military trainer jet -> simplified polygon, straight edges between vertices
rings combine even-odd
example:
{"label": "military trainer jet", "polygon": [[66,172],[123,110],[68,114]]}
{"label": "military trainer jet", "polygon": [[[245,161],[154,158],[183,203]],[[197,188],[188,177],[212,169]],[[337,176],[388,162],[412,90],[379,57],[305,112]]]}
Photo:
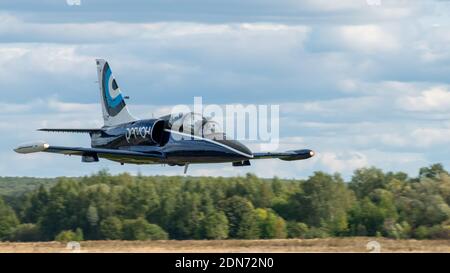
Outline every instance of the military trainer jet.
{"label": "military trainer jet", "polygon": [[[92,148],[58,146],[54,146],[44,142],[38,142],[23,144],[14,149],[18,153],[25,154],[29,153],[42,152],[81,156],[81,162],[98,162],[102,158],[118,162],[122,164],[167,164],[171,166],[184,166],[185,174],[189,164],[213,163],[230,163],[234,166],[250,166],[250,160],[276,158],[287,161],[308,159],[314,156],[314,151],[306,149],[285,152],[269,153],[252,153],[245,145],[235,140],[227,139],[224,133],[211,130],[207,134],[203,131],[199,134],[186,134],[178,130],[171,130],[175,123],[182,124],[186,121],[192,119],[196,114],[191,112],[176,116],[170,115],[149,119],[137,119],[129,113],[123,96],[107,62],[101,58],[96,60],[104,123],[103,128],[85,129],[53,128],[39,129],[40,131],[74,133],[86,133],[90,135]],[[214,127],[213,121],[201,117],[201,127]]]}

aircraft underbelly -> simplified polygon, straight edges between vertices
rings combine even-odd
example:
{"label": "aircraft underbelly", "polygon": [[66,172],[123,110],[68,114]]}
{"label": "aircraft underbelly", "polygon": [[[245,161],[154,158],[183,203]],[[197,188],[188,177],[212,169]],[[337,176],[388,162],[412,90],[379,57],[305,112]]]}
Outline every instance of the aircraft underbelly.
{"label": "aircraft underbelly", "polygon": [[188,163],[193,164],[198,164],[203,163],[201,164],[212,163],[224,163],[238,161],[243,160],[243,158],[216,157],[206,157],[202,156],[200,157],[190,156],[172,157],[165,160],[146,159],[138,158],[128,158],[130,157],[123,158],[114,156],[105,156],[102,158],[116,162],[128,164],[184,164]]}
{"label": "aircraft underbelly", "polygon": [[137,158],[123,157],[117,156],[113,156],[107,155],[109,156],[102,156],[102,158],[117,162],[121,163],[132,164],[160,164],[161,162],[161,160],[153,158],[143,158],[141,157]]}
{"label": "aircraft underbelly", "polygon": [[199,143],[197,145],[191,142],[189,146],[179,147],[175,149],[171,148],[164,151],[168,162],[179,163],[219,163],[232,162],[241,160],[245,159],[245,157],[226,148],[218,146],[210,146],[206,147]]}

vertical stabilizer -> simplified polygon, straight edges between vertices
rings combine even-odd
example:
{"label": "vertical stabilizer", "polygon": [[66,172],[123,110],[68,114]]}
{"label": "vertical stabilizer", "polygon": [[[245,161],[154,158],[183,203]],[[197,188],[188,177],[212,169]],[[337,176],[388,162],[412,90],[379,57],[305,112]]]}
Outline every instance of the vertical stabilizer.
{"label": "vertical stabilizer", "polygon": [[124,123],[131,122],[136,120],[129,112],[126,105],[124,98],[116,81],[112,73],[109,63],[102,59],[98,59],[96,60],[100,91],[104,123],[105,126],[112,126]]}

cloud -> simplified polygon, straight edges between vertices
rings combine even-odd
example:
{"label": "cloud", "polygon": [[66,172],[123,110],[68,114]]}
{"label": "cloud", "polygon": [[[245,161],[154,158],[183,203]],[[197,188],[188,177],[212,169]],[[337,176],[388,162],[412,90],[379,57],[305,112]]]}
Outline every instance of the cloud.
{"label": "cloud", "polygon": [[[202,40],[206,36],[211,35],[221,38],[221,35],[234,35],[239,34],[241,40],[231,42],[252,41],[251,37],[246,37],[255,35],[258,36],[266,34],[281,35],[288,33],[304,35],[309,29],[301,25],[290,25],[279,23],[265,22],[249,23],[242,22],[223,24],[214,24],[190,22],[144,22],[140,23],[132,22],[125,22],[103,21],[92,23],[48,23],[26,22],[10,14],[0,13],[0,32],[1,36],[0,41],[5,42],[9,42],[13,41],[16,43],[35,42],[75,44],[115,44],[124,42],[143,41],[153,41],[162,39],[168,41],[188,36],[195,36]],[[211,42],[207,40],[203,42]]]}
{"label": "cloud", "polygon": [[25,104],[19,104],[1,103],[0,101],[0,114],[4,114],[19,113],[25,112],[31,109],[31,105]]}
{"label": "cloud", "polygon": [[336,34],[341,45],[350,50],[358,51],[368,53],[372,53],[397,50],[400,45],[396,38],[390,33],[384,29],[379,26],[375,25],[360,25],[356,26],[342,26],[337,29]]}
{"label": "cloud", "polygon": [[419,95],[413,96],[409,96],[398,99],[397,103],[400,108],[410,111],[421,111],[425,112],[432,111],[437,112],[446,111],[450,111],[450,93],[447,87],[443,86],[438,86],[422,91]]}
{"label": "cloud", "polygon": [[338,1],[316,0],[305,0],[301,1],[285,0],[274,1],[266,0],[248,0],[244,2],[236,0],[218,0],[213,2],[205,0],[185,0],[181,6],[164,0],[133,0],[125,2],[118,0],[107,0],[85,1],[79,6],[73,7],[59,1],[45,1],[17,0],[15,1],[4,1],[0,3],[0,10],[12,13],[20,13],[21,17],[34,22],[99,21],[137,22],[148,21],[175,21],[206,22],[210,23],[243,21],[250,22],[261,21],[265,22],[270,21],[288,23],[296,23],[303,20],[307,20],[312,23],[318,22],[323,24],[325,15],[329,22],[353,21],[396,20],[413,16],[424,6],[419,0],[410,0],[407,5],[402,1],[383,1],[382,6],[370,6],[366,0],[342,0]]}
{"label": "cloud", "polygon": [[326,152],[319,155],[320,161],[329,171],[334,172],[347,172],[351,171],[355,169],[364,167],[368,165],[368,161],[364,154],[356,152],[342,152],[338,154],[330,152]]}
{"label": "cloud", "polygon": [[444,128],[421,128],[415,129],[412,133],[412,135],[416,141],[415,144],[421,146],[425,147],[436,146],[448,145],[450,142],[450,130],[449,126]]}
{"label": "cloud", "polygon": [[[0,45],[0,89],[15,89],[14,95],[8,92],[3,99],[10,101],[22,101],[32,95],[38,96],[42,93],[56,95],[65,100],[76,100],[80,97],[84,102],[98,98],[92,83],[96,80],[94,58],[101,57],[109,59],[114,71],[119,71],[119,83],[124,86],[123,90],[142,90],[138,95],[166,104],[169,100],[165,94],[171,93],[180,100],[174,103],[185,101],[191,93],[187,93],[186,89],[196,90],[206,97],[220,98],[215,94],[236,89],[248,89],[247,99],[262,90],[268,90],[274,86],[290,85],[286,80],[293,80],[296,73],[284,64],[293,62],[289,55],[302,49],[302,45],[308,36],[309,28],[302,25],[288,25],[273,23],[206,24],[173,22],[167,23],[134,23],[122,24],[114,22],[57,24],[24,22],[17,20],[8,20],[21,26],[19,31],[4,27],[2,37],[9,42]],[[276,82],[272,80],[271,74],[280,75]],[[27,75],[27,81],[21,81],[23,75]],[[234,90],[226,99],[236,95]],[[107,32],[109,36],[103,37]]]}
{"label": "cloud", "polygon": [[100,104],[87,104],[73,103],[61,102],[54,99],[50,99],[52,100],[49,100],[48,105],[49,109],[54,110],[61,113],[62,112],[87,112],[85,111],[93,112],[94,109],[98,111],[99,105]]}

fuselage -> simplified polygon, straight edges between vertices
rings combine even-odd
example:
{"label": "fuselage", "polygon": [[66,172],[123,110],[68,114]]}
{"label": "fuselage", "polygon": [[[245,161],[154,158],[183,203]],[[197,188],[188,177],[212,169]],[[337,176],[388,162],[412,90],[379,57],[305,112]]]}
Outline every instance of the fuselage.
{"label": "fuselage", "polygon": [[164,155],[164,159],[144,158],[138,159],[122,158],[115,156],[108,159],[122,163],[145,164],[157,164],[182,165],[196,163],[213,163],[238,162],[251,159],[253,156],[252,152],[244,145],[238,141],[222,139],[213,139],[200,135],[187,134],[182,132],[171,130],[168,120],[156,119],[146,119],[118,125],[117,126],[103,127],[100,132],[91,133],[91,144],[92,148],[114,149],[153,154]]}

